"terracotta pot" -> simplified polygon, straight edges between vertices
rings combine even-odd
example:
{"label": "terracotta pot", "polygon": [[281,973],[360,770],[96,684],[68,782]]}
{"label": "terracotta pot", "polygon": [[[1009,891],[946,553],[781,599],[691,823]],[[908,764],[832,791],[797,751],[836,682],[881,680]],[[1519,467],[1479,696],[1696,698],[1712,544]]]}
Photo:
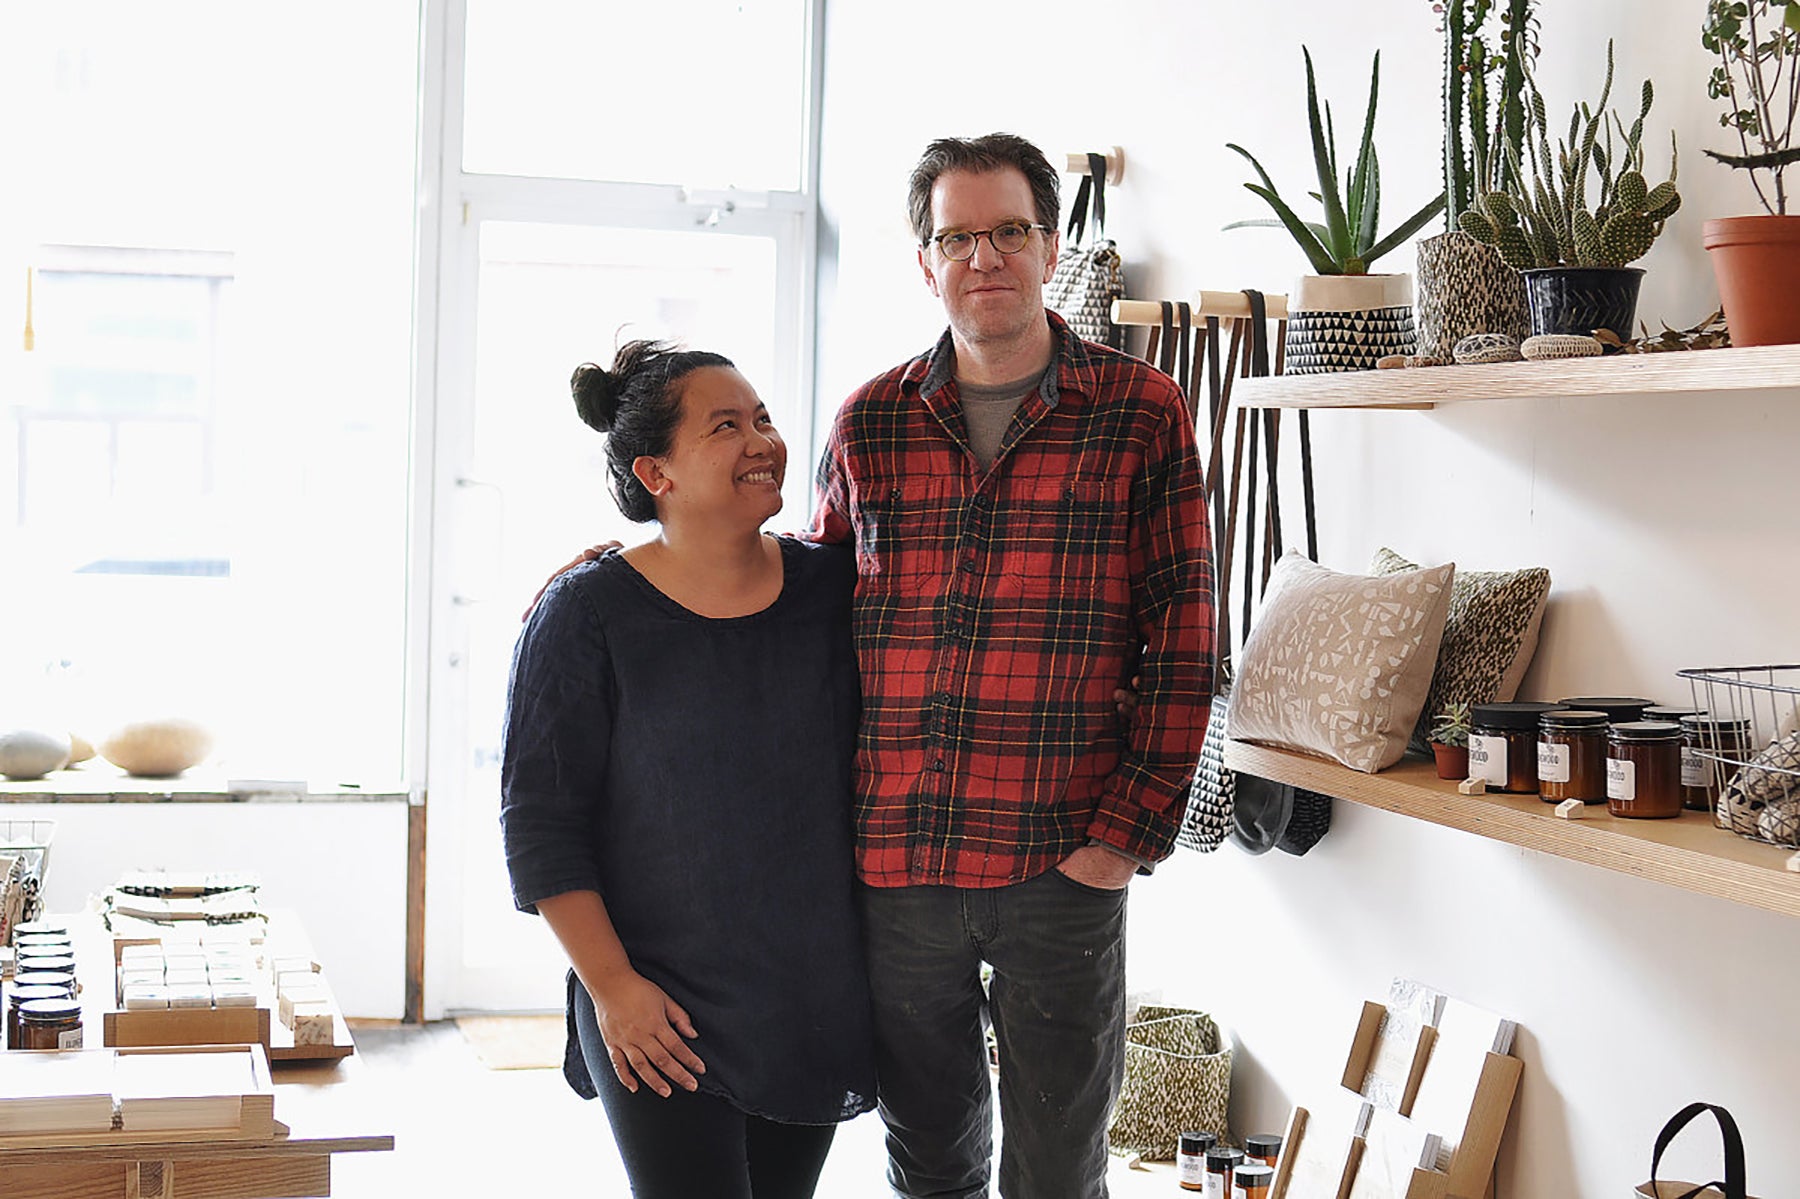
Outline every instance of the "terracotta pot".
{"label": "terracotta pot", "polygon": [[1795,280],[1800,278],[1800,216],[1761,215],[1706,220],[1703,227],[1703,243],[1710,256],[1734,346],[1800,343],[1800,295],[1796,295]]}
{"label": "terracotta pot", "polygon": [[1449,746],[1433,741],[1431,745],[1436,762],[1437,775],[1440,779],[1458,781],[1468,778],[1468,746]]}

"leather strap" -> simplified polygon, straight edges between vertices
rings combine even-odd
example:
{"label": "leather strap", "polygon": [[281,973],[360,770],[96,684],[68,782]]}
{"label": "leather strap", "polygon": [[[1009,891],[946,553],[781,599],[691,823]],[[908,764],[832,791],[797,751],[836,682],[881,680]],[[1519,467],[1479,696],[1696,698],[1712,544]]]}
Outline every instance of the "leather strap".
{"label": "leather strap", "polygon": [[1725,1154],[1725,1179],[1701,1185],[1686,1192],[1676,1199],[1695,1199],[1709,1187],[1718,1189],[1729,1199],[1748,1199],[1744,1147],[1741,1134],[1731,1114],[1723,1107],[1702,1102],[1695,1102],[1685,1107],[1670,1119],[1658,1135],[1654,1145],[1651,1172],[1651,1191],[1657,1191],[1657,1174],[1663,1154],[1676,1137],[1686,1126],[1703,1113],[1709,1112],[1713,1114],[1721,1130]]}

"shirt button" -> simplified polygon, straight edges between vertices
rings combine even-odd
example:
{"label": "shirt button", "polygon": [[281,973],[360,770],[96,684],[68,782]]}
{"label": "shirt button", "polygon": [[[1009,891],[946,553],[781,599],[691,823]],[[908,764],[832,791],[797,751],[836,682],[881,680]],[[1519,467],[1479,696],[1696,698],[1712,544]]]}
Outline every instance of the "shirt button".
{"label": "shirt button", "polygon": [[963,570],[973,572],[977,567],[977,561],[972,558],[963,560],[960,565]]}
{"label": "shirt button", "polygon": [[890,500],[898,500],[902,497],[902,492],[900,488],[896,487],[890,490]]}
{"label": "shirt button", "polygon": [[934,773],[940,773],[944,771],[945,767],[943,761],[940,759],[933,762],[931,768]]}

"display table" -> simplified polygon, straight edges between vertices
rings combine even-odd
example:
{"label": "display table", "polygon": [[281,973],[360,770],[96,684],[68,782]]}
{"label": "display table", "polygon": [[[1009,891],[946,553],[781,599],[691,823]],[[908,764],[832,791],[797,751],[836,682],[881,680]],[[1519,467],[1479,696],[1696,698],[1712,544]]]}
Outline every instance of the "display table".
{"label": "display table", "polygon": [[[368,1130],[381,1125],[378,1104],[365,1102],[369,1087],[363,1062],[353,1057],[320,1061],[271,1062],[276,1134],[271,1140],[202,1139],[192,1134],[169,1134],[167,1139],[124,1144],[97,1142],[59,1146],[27,1143],[28,1138],[0,1138],[0,1194],[10,1199],[269,1199],[330,1195],[332,1154],[393,1150],[393,1135]],[[94,916],[57,918],[68,925],[76,941],[77,971],[82,985],[87,1044],[100,1045],[102,1020],[113,987],[111,941]]]}

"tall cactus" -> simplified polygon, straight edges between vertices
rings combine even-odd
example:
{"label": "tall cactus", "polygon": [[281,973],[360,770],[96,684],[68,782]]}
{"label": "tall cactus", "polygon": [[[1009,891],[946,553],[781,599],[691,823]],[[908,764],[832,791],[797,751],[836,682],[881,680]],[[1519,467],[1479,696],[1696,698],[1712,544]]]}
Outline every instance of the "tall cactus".
{"label": "tall cactus", "polygon": [[[1643,129],[1655,95],[1649,80],[1642,85],[1639,111],[1629,128],[1608,106],[1614,77],[1613,47],[1609,41],[1605,77],[1598,102],[1575,104],[1566,136],[1551,150],[1545,104],[1522,53],[1514,53],[1522,68],[1527,119],[1518,143],[1504,144],[1498,186],[1479,195],[1459,219],[1460,228],[1498,251],[1515,270],[1556,265],[1620,267],[1645,255],[1681,202],[1675,183],[1679,160],[1672,134],[1670,179],[1650,188],[1644,176]],[[1593,205],[1588,204],[1590,177],[1598,183]]]}
{"label": "tall cactus", "polygon": [[[1524,57],[1534,50],[1531,28],[1534,0],[1444,0],[1436,6],[1443,14],[1445,42],[1443,94],[1444,112],[1443,150],[1448,228],[1457,229],[1461,213],[1470,209],[1481,194],[1495,187],[1503,144],[1518,145],[1524,129]],[[1500,35],[1491,45],[1483,29],[1502,2]],[[1500,78],[1497,95],[1489,83],[1496,71]]]}

